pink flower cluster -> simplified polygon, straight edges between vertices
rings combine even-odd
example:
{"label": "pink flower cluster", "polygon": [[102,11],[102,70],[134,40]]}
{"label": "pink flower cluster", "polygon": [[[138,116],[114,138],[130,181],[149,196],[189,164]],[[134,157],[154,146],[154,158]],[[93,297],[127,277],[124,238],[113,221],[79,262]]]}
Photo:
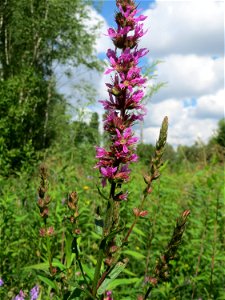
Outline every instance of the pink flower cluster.
{"label": "pink flower cluster", "polygon": [[[133,136],[132,126],[136,120],[142,120],[145,113],[145,107],[140,103],[145,94],[142,89],[147,79],[141,76],[141,69],[138,65],[139,59],[148,53],[148,49],[138,49],[138,44],[139,38],[145,34],[142,22],[146,17],[142,15],[135,17],[138,12],[134,0],[117,0],[116,4],[119,10],[116,14],[115,18],[117,25],[117,29],[111,28],[108,29],[108,34],[115,46],[115,50],[108,49],[107,54],[110,63],[110,67],[106,70],[105,74],[112,73],[111,79],[112,83],[105,83],[108,88],[109,99],[100,101],[106,111],[104,121],[104,130],[109,133],[110,139],[110,143],[109,150],[100,147],[96,147],[97,157],[99,160],[96,167],[98,167],[102,178],[102,185],[105,186],[107,182],[123,183],[128,181],[130,172],[129,163],[137,161],[137,156],[134,152],[138,138]],[[126,198],[125,195],[120,195],[120,200]]]}

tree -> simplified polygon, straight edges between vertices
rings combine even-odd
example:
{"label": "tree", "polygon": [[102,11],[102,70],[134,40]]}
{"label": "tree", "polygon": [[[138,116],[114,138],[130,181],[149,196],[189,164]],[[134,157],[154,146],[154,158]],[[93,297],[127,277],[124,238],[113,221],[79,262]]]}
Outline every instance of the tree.
{"label": "tree", "polygon": [[151,161],[151,159],[154,153],[154,149],[155,147],[153,145],[149,144],[140,143],[139,145],[138,143],[137,150],[137,154],[140,160],[146,164],[149,164]]}
{"label": "tree", "polygon": [[91,2],[80,0],[2,0],[0,4],[0,118],[0,162],[8,166],[6,170],[19,167],[26,156],[26,152],[33,153],[46,148],[51,144],[57,131],[57,118],[55,114],[55,108],[61,105],[61,114],[66,112],[65,98],[57,93],[54,71],[55,64],[70,64],[76,67],[82,64],[88,68],[100,69],[100,65],[94,53],[93,48],[96,27],[87,26],[90,11],[87,5]]}
{"label": "tree", "polygon": [[99,116],[97,112],[93,112],[95,113],[92,113],[91,118],[89,125],[89,139],[90,143],[94,145],[98,145],[100,142],[99,124]]}
{"label": "tree", "polygon": [[217,132],[216,141],[220,146],[225,147],[225,118],[221,119],[218,123],[218,128]]}
{"label": "tree", "polygon": [[73,142],[75,146],[78,146],[82,144],[94,146],[98,145],[99,141],[100,141],[99,126],[99,118],[98,113],[94,112],[93,112],[91,116],[91,120],[90,120],[89,124],[84,121],[75,121],[71,124],[72,130]]}
{"label": "tree", "polygon": [[218,126],[217,130],[215,134],[209,141],[207,145],[207,159],[216,162],[220,162],[224,163],[225,151],[225,117],[218,122]]}

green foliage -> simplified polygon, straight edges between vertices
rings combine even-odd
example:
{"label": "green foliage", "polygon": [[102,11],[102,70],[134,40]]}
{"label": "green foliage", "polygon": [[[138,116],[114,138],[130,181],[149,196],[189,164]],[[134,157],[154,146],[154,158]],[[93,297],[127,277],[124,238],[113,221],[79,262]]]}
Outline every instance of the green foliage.
{"label": "green foliage", "polygon": [[148,164],[150,163],[151,158],[154,153],[154,146],[150,144],[146,144],[140,143],[142,144],[138,144],[137,148],[137,152],[138,156],[143,163]]}
{"label": "green foliage", "polygon": [[[56,276],[50,276],[48,259],[46,252],[45,239],[39,237],[39,229],[43,227],[36,204],[37,198],[36,192],[39,182],[38,173],[34,174],[31,178],[25,173],[16,178],[1,179],[1,210],[2,214],[1,231],[1,265],[1,276],[5,283],[4,288],[0,290],[1,299],[10,299],[18,293],[20,289],[29,291],[37,282],[41,287],[42,299],[49,299],[50,292],[55,294],[54,299],[64,299],[57,291],[64,287],[68,299],[87,299],[88,291],[84,292],[81,287],[84,283],[80,270],[76,254],[71,250],[72,240],[68,234],[71,229],[68,222],[64,222],[67,212],[64,201],[68,193],[76,189],[79,197],[79,209],[80,215],[78,223],[81,233],[77,241],[80,260],[88,283],[93,280],[93,268],[96,263],[96,258],[100,237],[99,232],[95,225],[96,211],[101,218],[105,204],[98,194],[96,187],[98,180],[98,173],[93,170],[94,160],[89,148],[72,146],[69,152],[52,154],[46,161],[49,172],[49,188],[48,192],[52,200],[49,207],[49,217],[48,224],[54,226],[55,234],[51,239],[51,246],[54,256],[52,264],[57,270]],[[153,192],[145,207],[149,213],[145,218],[140,219],[130,237],[128,247],[123,250],[120,262],[114,273],[108,276],[103,289],[112,289],[114,299],[135,299],[147,289],[150,283],[144,283],[153,273],[156,262],[164,250],[170,238],[177,218],[183,210],[190,208],[191,214],[182,244],[175,258],[171,263],[170,275],[167,282],[160,285],[151,292],[151,299],[223,299],[224,289],[225,267],[224,250],[224,218],[223,167],[214,164],[205,167],[193,166],[188,171],[182,163],[182,170],[178,172],[171,172],[169,165],[162,171],[162,176],[159,182],[153,185]],[[144,185],[142,175],[146,167],[142,164],[133,167],[132,180],[126,187],[130,191],[128,201],[122,203],[122,211],[121,220],[128,229],[133,220],[133,208],[138,206]],[[123,261],[126,257],[129,259],[125,269]],[[70,286],[66,284],[65,277]],[[86,159],[82,160],[84,154]]]}
{"label": "green foliage", "polygon": [[8,175],[11,171],[19,170],[26,162],[28,166],[41,150],[48,148],[62,131],[62,127],[66,128],[67,116],[66,100],[57,92],[54,70],[56,64],[78,67],[82,65],[88,68],[100,70],[100,65],[93,51],[96,27],[87,28],[86,22],[89,18],[89,2],[80,0],[29,1],[21,0],[10,0],[0,2],[0,121],[0,150],[1,174]]}
{"label": "green foliage", "polygon": [[91,118],[89,124],[83,121],[74,121],[71,125],[72,137],[74,144],[74,145],[78,146],[84,144],[94,145],[98,145],[100,141],[99,127],[98,114],[96,113],[92,113]]}
{"label": "green foliage", "polygon": [[216,138],[217,143],[223,147],[225,147],[225,118],[223,119],[221,119],[218,124],[218,130]]}

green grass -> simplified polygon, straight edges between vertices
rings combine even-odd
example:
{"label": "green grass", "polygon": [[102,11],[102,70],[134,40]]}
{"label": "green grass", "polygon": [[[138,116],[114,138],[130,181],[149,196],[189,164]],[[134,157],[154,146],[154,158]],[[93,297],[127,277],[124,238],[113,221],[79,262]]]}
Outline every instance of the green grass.
{"label": "green grass", "polygon": [[[173,232],[176,220],[183,211],[187,209],[191,211],[184,236],[176,257],[171,263],[170,276],[167,283],[162,283],[152,291],[151,299],[169,300],[212,299],[220,300],[225,299],[225,238],[224,171],[222,165],[210,165],[203,167],[192,165],[187,169],[184,165],[179,167],[179,171],[171,171],[168,166],[164,169],[160,178],[153,186],[153,191],[148,200],[144,209],[148,210],[148,215],[140,219],[130,237],[128,247],[121,253],[121,260],[126,258],[130,260],[114,282],[106,287],[113,290],[114,299],[137,299],[137,295],[144,294],[148,286],[145,281],[153,272],[157,260],[164,250]],[[54,281],[49,274],[45,264],[47,260],[46,251],[43,241],[39,236],[39,229],[43,226],[37,205],[37,191],[39,184],[38,172],[31,175],[25,173],[21,174],[16,178],[0,179],[1,211],[1,276],[5,283],[0,289],[1,299],[10,299],[22,289],[28,292],[35,284],[40,284],[42,292],[41,299],[49,299],[50,285],[46,280]],[[87,275],[88,282],[93,276],[93,268],[96,262],[101,228],[95,225],[96,211],[103,213],[107,202],[99,196],[96,186],[99,182],[97,170],[93,169],[94,161],[86,152],[86,160],[81,163],[81,157],[52,157],[45,161],[49,171],[49,188],[48,192],[52,200],[50,206],[49,226],[54,226],[55,234],[51,240],[57,272],[58,289],[63,285],[62,273],[71,287],[75,290],[73,299],[85,299],[84,295],[76,286],[77,282],[82,285],[82,280],[77,263],[70,265],[66,272],[60,263],[66,254],[66,245],[62,243],[64,237],[71,228],[64,222],[67,211],[63,201],[69,192],[76,190],[79,196],[79,227],[81,234],[77,241],[83,266]],[[129,190],[129,200],[121,204],[121,212],[120,223],[127,229],[132,222],[133,218],[132,209],[138,206],[144,186],[143,175],[147,168],[140,163],[133,166],[131,181],[123,188]],[[102,192],[108,194],[107,188]],[[63,299],[58,296],[53,299]],[[47,278],[44,283],[43,277]]]}

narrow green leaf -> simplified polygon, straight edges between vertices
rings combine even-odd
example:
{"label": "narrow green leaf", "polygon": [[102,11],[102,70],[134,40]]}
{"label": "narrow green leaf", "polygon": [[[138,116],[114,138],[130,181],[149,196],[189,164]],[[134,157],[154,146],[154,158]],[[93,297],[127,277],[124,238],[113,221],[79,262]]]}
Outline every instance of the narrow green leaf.
{"label": "narrow green leaf", "polygon": [[143,280],[139,278],[122,278],[120,279],[115,279],[115,280],[110,282],[107,287],[108,290],[112,290],[113,289],[120,285],[126,285],[133,284],[137,282]]}
{"label": "narrow green leaf", "polygon": [[146,257],[142,254],[138,252],[130,250],[124,250],[123,253],[127,255],[129,255],[139,260],[144,258]]}
{"label": "narrow green leaf", "polygon": [[123,272],[124,273],[130,276],[133,276],[134,277],[138,275],[136,274],[131,271],[127,269],[124,269]]}
{"label": "narrow green leaf", "polygon": [[37,264],[25,267],[24,266],[24,270],[28,270],[32,269],[39,270],[47,271],[49,268],[49,264],[48,262],[44,262],[44,263]]}
{"label": "narrow green leaf", "polygon": [[[138,233],[136,234],[140,235],[144,237],[146,237],[146,234],[141,230],[137,227],[137,225],[133,228],[133,232]],[[128,228],[131,226],[126,226]]]}
{"label": "narrow green leaf", "polygon": [[[48,262],[45,262],[41,263],[25,267],[24,266],[24,270],[29,270],[33,269],[38,270],[47,271],[49,268],[49,264]],[[59,260],[55,259],[54,259],[52,263],[53,267],[57,267],[61,270],[65,270],[66,268]]]}
{"label": "narrow green leaf", "polygon": [[107,288],[108,290],[108,285],[117,278],[120,273],[125,269],[126,265],[127,262],[123,263],[124,262],[118,262],[112,270],[108,275],[108,276],[103,282],[99,288],[97,292],[100,295],[104,293]]}
{"label": "narrow green leaf", "polygon": [[84,271],[91,280],[93,280],[94,276],[94,270],[90,269],[90,267],[84,264],[82,264],[83,269]]}
{"label": "narrow green leaf", "polygon": [[62,271],[66,269],[66,266],[61,263],[58,259],[53,259],[52,265],[54,266],[52,267],[57,267]]}
{"label": "narrow green leaf", "polygon": [[52,288],[56,290],[57,290],[57,286],[56,286],[55,282],[51,281],[49,278],[41,276],[42,275],[38,275],[38,278]]}

